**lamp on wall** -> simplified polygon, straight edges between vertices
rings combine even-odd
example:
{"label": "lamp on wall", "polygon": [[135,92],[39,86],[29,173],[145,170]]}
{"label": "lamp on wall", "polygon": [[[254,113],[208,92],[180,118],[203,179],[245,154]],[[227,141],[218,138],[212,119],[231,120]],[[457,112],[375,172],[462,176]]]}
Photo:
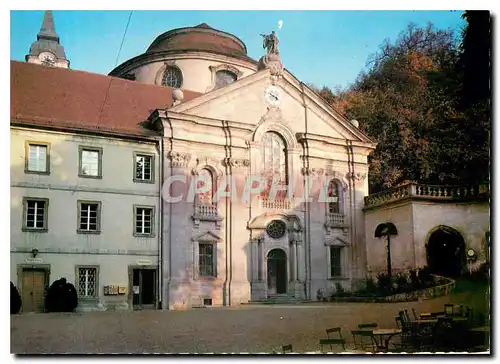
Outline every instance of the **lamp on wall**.
{"label": "lamp on wall", "polygon": [[39,252],[38,249],[34,248],[34,250],[33,248],[31,252],[33,257],[33,258],[37,258],[35,257],[37,256]]}

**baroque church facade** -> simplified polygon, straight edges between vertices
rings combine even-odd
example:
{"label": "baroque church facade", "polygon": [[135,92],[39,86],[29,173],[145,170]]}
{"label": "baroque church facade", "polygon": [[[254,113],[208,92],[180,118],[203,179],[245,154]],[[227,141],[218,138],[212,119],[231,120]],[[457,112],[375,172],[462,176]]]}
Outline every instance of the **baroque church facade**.
{"label": "baroque church facade", "polygon": [[211,305],[226,306],[269,299],[316,300],[319,294],[356,289],[367,274],[367,253],[363,207],[368,191],[368,155],[376,146],[358,127],[357,122],[347,120],[283,66],[275,33],[264,36],[265,55],[258,61],[248,57],[245,44],[234,35],[204,25],[171,30],[159,35],[144,53],[121,64],[105,76],[70,69],[55,29],[52,13],[47,10],[36,42],[32,45],[24,63],[11,61],[11,278],[22,294],[24,311],[43,311],[43,294],[49,284],[62,277],[75,284],[79,297],[79,310],[141,309],[179,309]]}

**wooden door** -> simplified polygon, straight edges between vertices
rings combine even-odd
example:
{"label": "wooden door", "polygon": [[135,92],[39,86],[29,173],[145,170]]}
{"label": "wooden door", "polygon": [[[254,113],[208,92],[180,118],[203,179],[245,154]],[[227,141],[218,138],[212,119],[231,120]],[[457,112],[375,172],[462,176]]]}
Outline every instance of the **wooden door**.
{"label": "wooden door", "polygon": [[132,278],[133,306],[135,310],[144,309],[155,309],[156,303],[156,271],[152,269],[133,269]]}
{"label": "wooden door", "polygon": [[44,312],[44,300],[45,278],[45,270],[29,269],[23,270],[22,289],[22,312]]}

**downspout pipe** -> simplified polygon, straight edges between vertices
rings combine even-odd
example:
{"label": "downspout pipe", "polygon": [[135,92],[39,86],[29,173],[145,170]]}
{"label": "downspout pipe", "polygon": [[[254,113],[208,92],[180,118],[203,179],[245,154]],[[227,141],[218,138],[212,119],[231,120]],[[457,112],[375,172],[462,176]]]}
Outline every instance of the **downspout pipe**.
{"label": "downspout pipe", "polygon": [[[312,299],[311,287],[312,283],[311,266],[311,250],[310,227],[310,209],[309,202],[304,202],[305,212],[304,244],[307,246],[307,259],[305,256],[305,266],[306,288],[306,299]],[[301,81],[301,93],[304,110],[304,121],[305,139],[303,143],[303,164],[307,172],[309,169],[309,157],[308,134],[308,118],[307,107],[305,97],[304,85]],[[308,173],[305,173],[303,179],[304,193],[308,193],[310,187],[308,181],[309,181],[309,177]]]}
{"label": "downspout pipe", "polygon": [[158,141],[159,157],[159,171],[158,175],[159,193],[159,221],[158,244],[158,265],[159,269],[158,276],[158,298],[159,302],[158,309],[164,309],[165,305],[163,301],[164,296],[163,293],[163,264],[164,260],[163,253],[163,235],[163,194],[162,189],[164,177],[163,168],[164,164],[163,147],[163,137],[160,137]]}

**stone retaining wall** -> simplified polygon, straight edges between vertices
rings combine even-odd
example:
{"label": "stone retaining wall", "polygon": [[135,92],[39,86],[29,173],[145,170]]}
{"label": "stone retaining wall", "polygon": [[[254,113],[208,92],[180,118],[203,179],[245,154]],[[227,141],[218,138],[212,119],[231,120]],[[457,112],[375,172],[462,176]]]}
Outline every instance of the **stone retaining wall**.
{"label": "stone retaining wall", "polygon": [[455,286],[455,281],[449,278],[439,276],[435,276],[437,280],[443,280],[448,282],[436,286],[410,292],[397,294],[388,296],[368,297],[357,297],[353,296],[349,297],[331,297],[331,302],[403,302],[424,300],[431,299],[447,295],[450,293]]}

